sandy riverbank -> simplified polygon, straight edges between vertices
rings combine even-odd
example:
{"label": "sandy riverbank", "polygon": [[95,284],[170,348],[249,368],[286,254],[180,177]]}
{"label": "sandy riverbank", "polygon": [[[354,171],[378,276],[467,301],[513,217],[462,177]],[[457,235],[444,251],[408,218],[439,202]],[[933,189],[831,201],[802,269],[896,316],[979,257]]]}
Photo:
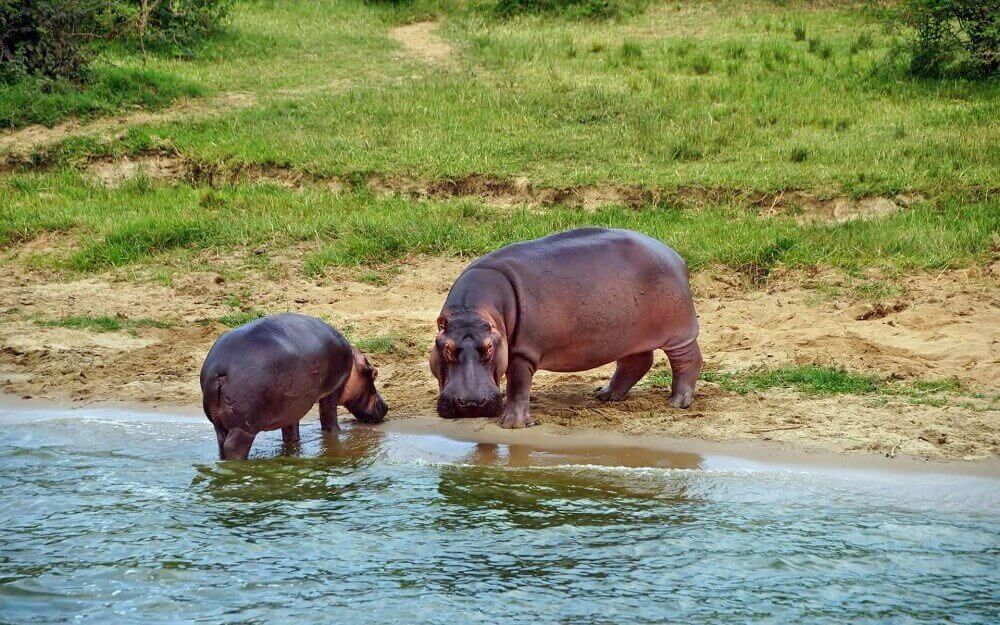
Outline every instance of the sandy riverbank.
{"label": "sandy riverbank", "polygon": [[[878,306],[851,297],[844,275],[795,273],[774,277],[764,290],[739,289],[732,275],[709,269],[693,276],[707,369],[730,371],[758,366],[773,367],[810,363],[907,380],[958,379],[966,394],[916,403],[912,397],[857,395],[812,396],[783,388],[741,395],[704,382],[690,411],[668,410],[668,391],[641,383],[623,403],[602,404],[591,394],[610,375],[611,366],[579,374],[539,373],[533,389],[532,410],[545,426],[723,442],[770,441],[805,452],[898,454],[933,460],[982,460],[1000,455],[1000,413],[996,409],[1000,307],[996,274],[990,269],[952,271],[901,278],[897,296]],[[389,335],[393,347],[372,357],[380,369],[380,383],[395,420],[432,415],[437,388],[424,363],[440,302],[464,262],[447,258],[416,258],[392,270],[382,285],[358,282],[359,269],[317,280],[302,277],[294,257],[275,259],[267,275],[250,270],[230,271],[228,259],[207,255],[202,261],[216,270],[190,271],[165,286],[142,274],[102,274],[87,276],[23,270],[18,263],[3,264],[0,286],[0,390],[12,395],[82,402],[112,400],[198,406],[197,375],[208,347],[226,328],[213,320],[231,311],[233,294],[239,294],[242,306],[269,312],[292,310],[320,316],[358,336]],[[105,315],[166,321],[169,327],[107,332],[44,325],[38,321],[74,315]],[[655,367],[667,366],[660,354]]]}

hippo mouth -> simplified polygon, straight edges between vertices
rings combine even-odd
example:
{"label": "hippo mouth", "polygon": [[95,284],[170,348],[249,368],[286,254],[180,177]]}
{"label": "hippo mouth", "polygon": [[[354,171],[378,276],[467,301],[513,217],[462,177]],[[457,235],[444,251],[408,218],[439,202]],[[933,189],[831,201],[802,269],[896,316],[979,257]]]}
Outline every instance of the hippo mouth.
{"label": "hippo mouth", "polygon": [[447,419],[470,418],[498,418],[502,412],[503,404],[502,399],[499,394],[492,399],[479,403],[473,404],[467,403],[461,404],[457,401],[443,397],[439,397],[437,404],[437,411],[440,417]]}

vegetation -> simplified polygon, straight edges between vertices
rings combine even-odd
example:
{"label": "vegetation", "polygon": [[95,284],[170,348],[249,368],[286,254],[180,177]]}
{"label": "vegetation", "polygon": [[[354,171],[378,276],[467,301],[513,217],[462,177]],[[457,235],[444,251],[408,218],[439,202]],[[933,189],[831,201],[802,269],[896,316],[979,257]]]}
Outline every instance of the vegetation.
{"label": "vegetation", "polygon": [[[32,262],[87,272],[131,265],[196,250],[303,244],[309,248],[304,271],[319,275],[332,265],[384,265],[412,253],[476,255],[507,243],[581,225],[634,227],[677,247],[693,268],[720,262],[741,271],[752,285],[764,284],[775,266],[833,265],[854,271],[874,267],[908,270],[961,266],[994,258],[1000,226],[995,171],[1000,158],[1000,82],[910,80],[886,61],[894,46],[875,16],[850,4],[721,0],[655,4],[598,25],[547,11],[497,19],[493,1],[376,3],[324,0],[320,2],[248,2],[234,5],[225,34],[203,42],[194,56],[151,54],[145,64],[128,44],[103,49],[93,65],[90,87],[101,92],[82,103],[57,88],[48,101],[19,86],[0,88],[0,120],[10,126],[88,110],[108,111],[144,97],[143,106],[159,106],[177,96],[220,91],[254,94],[254,106],[210,116],[131,126],[123,136],[72,138],[31,156],[22,169],[0,174],[0,246],[25,241],[47,231],[64,231],[76,245]],[[418,187],[473,176],[503,182],[526,176],[532,187],[650,188],[652,201],[638,208],[609,206],[593,212],[562,206],[498,211],[476,200],[420,201],[368,192],[368,181],[411,181]],[[776,196],[793,188],[820,198],[907,194],[918,199],[906,209],[878,220],[836,224],[800,223],[793,214],[772,215],[757,197]],[[79,171],[88,160],[174,154],[203,176],[205,184],[135,178],[116,190],[102,188]],[[392,26],[431,16],[444,17],[438,33],[456,50],[447,68],[407,55],[387,34]],[[335,178],[350,181],[350,190],[335,195],[318,183],[296,191],[273,184],[245,184],[238,173],[272,168],[301,180]],[[357,272],[361,280],[381,285],[386,279],[375,270]],[[661,189],[674,199],[654,200]]]}
{"label": "vegetation", "polygon": [[227,326],[231,328],[240,326],[265,316],[263,312],[256,310],[250,310],[246,311],[234,311],[218,318],[217,322]]}
{"label": "vegetation", "polygon": [[52,125],[68,116],[83,118],[99,115],[109,115],[129,106],[137,106],[148,109],[161,108],[181,97],[196,97],[204,94],[205,90],[194,83],[184,81],[161,71],[138,68],[102,67],[93,70],[84,86],[64,80],[26,78],[6,87],[0,87],[0,128],[13,128],[36,123]]}
{"label": "vegetation", "polygon": [[630,4],[621,0],[497,0],[495,12],[500,16],[509,18],[514,16],[528,14],[538,14],[557,15],[570,18],[583,19],[607,19],[639,12],[644,8],[644,4]]}
{"label": "vegetation", "polygon": [[909,69],[914,75],[936,77],[951,75],[982,77],[996,75],[1000,70],[1000,0],[901,0],[890,14],[895,22],[902,27],[905,44],[903,48],[909,59]]}
{"label": "vegetation", "polygon": [[35,321],[38,325],[89,330],[99,332],[112,332],[125,331],[133,333],[142,328],[169,328],[172,324],[159,320],[146,318],[132,319],[126,317],[102,315],[103,316],[69,316],[57,319],[40,319]]}
{"label": "vegetation", "polygon": [[[862,395],[903,396],[913,403],[936,405],[944,405],[947,396],[984,397],[970,392],[956,379],[898,381],[877,375],[853,373],[842,369],[811,365],[799,365],[779,368],[753,368],[734,372],[704,371],[701,376],[702,381],[719,385],[724,391],[741,394],[758,393],[777,388],[791,389],[805,394],[822,396],[843,394]],[[669,388],[673,379],[668,369],[658,369],[649,374],[648,383],[655,388]]]}
{"label": "vegetation", "polygon": [[[726,264],[746,273],[753,281],[762,282],[775,265],[806,266],[821,263],[847,268],[878,266],[903,269],[956,267],[991,254],[1000,225],[1000,200],[961,198],[925,203],[878,221],[801,225],[792,218],[760,216],[738,205],[719,205],[690,210],[673,206],[654,206],[642,211],[612,206],[592,213],[557,206],[546,210],[515,210],[500,217],[490,209],[469,201],[427,202],[355,192],[333,195],[320,188],[295,191],[269,185],[201,189],[183,185],[147,189],[143,186],[111,190],[89,187],[77,174],[68,171],[58,175],[22,175],[9,177],[0,183],[8,202],[0,201],[0,241],[25,240],[43,231],[73,231],[79,234],[81,246],[54,262],[68,268],[90,272],[149,260],[159,254],[195,249],[244,247],[310,241],[320,245],[306,260],[306,272],[321,273],[326,266],[387,263],[413,253],[479,255],[504,244],[578,226],[595,225],[636,229],[666,241],[684,255],[693,268],[714,263]],[[215,199],[210,204],[201,201],[208,193]]]}
{"label": "vegetation", "polygon": [[[200,86],[163,71],[152,71],[142,66],[148,45],[169,56],[190,56],[204,39],[217,31],[229,8],[227,0],[0,0],[0,128],[21,126],[32,123],[51,124],[65,117],[113,113],[128,106],[158,108],[181,96],[194,96],[205,92]],[[96,67],[90,68],[96,57]]]}

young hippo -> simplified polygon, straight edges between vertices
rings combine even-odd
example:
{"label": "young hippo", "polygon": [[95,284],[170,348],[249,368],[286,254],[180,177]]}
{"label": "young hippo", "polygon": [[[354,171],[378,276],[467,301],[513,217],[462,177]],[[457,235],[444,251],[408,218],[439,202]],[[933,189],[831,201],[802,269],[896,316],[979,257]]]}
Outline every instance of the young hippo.
{"label": "young hippo", "polygon": [[[665,350],[673,372],[670,406],[689,408],[703,361],[697,341],[699,327],[690,291],[686,263],[673,249],[646,235],[626,230],[582,228],[507,246],[473,261],[453,284],[438,319],[439,333],[430,356],[430,368],[439,382],[438,413],[443,417],[499,417],[501,427],[514,428],[535,425],[529,410],[529,393],[533,374],[540,369],[561,372],[579,372],[617,361],[617,368],[608,384],[596,394],[603,401],[619,401],[652,366],[655,349]],[[506,376],[506,403],[502,402],[498,384]]]}
{"label": "young hippo", "polygon": [[284,442],[298,441],[299,437],[299,422],[318,400],[321,426],[324,431],[338,431],[337,406],[344,405],[359,421],[370,423],[382,422],[389,409],[375,388],[376,370],[364,355],[349,343],[338,331],[319,319],[297,314],[287,313],[262,318],[234,329],[219,338],[208,353],[200,375],[204,412],[215,427],[221,460],[246,459],[254,439],[259,432],[281,429]]}

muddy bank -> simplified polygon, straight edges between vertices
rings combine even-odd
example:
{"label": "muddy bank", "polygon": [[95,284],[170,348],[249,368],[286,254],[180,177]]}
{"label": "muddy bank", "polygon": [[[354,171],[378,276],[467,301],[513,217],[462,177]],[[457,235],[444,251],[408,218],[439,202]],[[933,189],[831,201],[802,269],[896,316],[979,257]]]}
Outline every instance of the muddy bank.
{"label": "muddy bank", "polygon": [[[873,303],[856,296],[849,277],[826,272],[776,274],[765,289],[745,290],[736,276],[717,269],[699,272],[693,277],[707,370],[726,371],[807,364],[840,367],[899,380],[957,379],[966,391],[961,395],[917,399],[903,395],[807,395],[786,388],[742,395],[704,382],[692,410],[668,410],[667,391],[642,382],[624,402],[608,405],[595,400],[592,392],[606,381],[613,367],[577,374],[540,373],[533,388],[532,407],[537,419],[550,426],[723,441],[765,440],[808,451],[867,452],[935,459],[984,459],[1000,454],[1000,413],[996,409],[1000,328],[1000,291],[996,271],[986,268],[918,275],[896,280],[892,295]],[[466,262],[449,258],[415,258],[371,277],[371,269],[343,270],[319,280],[302,277],[300,255],[275,256],[266,271],[241,264],[244,258],[204,253],[196,270],[178,273],[170,284],[157,283],[153,269],[84,276],[23,269],[15,252],[0,271],[0,391],[20,396],[66,398],[78,402],[115,400],[198,405],[197,373],[210,344],[227,328],[217,320],[242,311],[294,311],[320,316],[358,337],[375,338],[373,359],[380,368],[380,381],[397,420],[432,415],[437,388],[425,365],[426,351],[434,335],[434,320],[447,289]],[[71,316],[108,316],[128,320],[151,320],[111,332],[44,324]],[[667,367],[661,353],[654,368]]]}

